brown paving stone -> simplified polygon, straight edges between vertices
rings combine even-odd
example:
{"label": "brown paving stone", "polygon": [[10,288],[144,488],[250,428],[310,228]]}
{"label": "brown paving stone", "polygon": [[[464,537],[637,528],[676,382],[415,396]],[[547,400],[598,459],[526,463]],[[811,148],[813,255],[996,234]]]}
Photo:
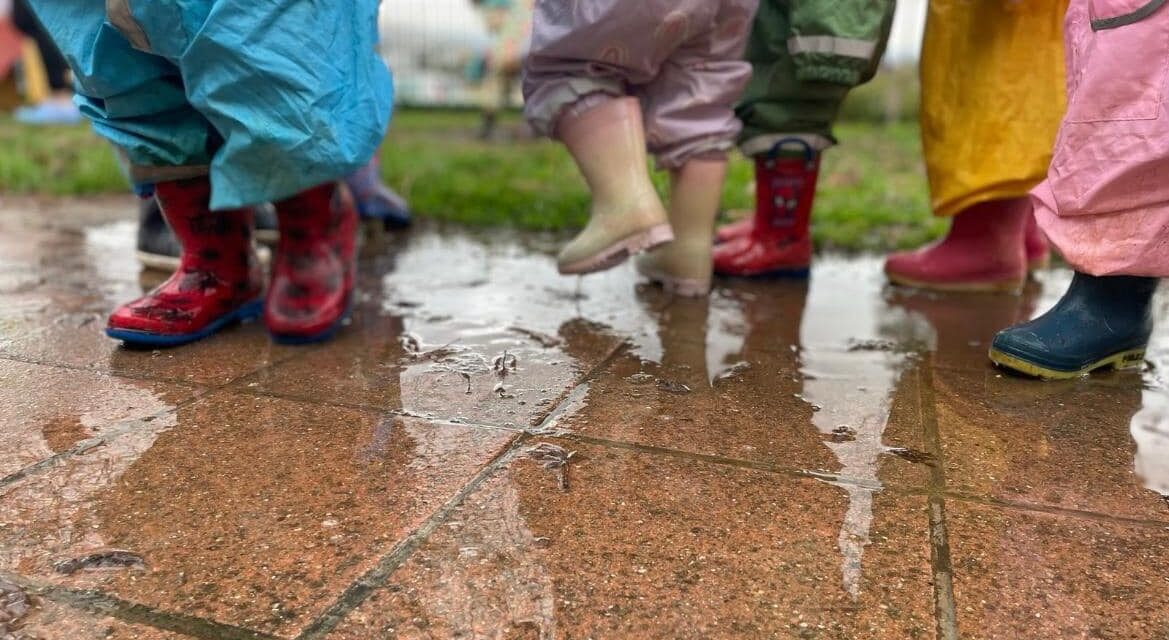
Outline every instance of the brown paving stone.
{"label": "brown paving stone", "polygon": [[6,476],[32,464],[68,450],[87,439],[108,435],[123,422],[143,419],[163,413],[200,392],[197,388],[165,383],[131,380],[81,371],[36,365],[0,359],[0,477]]}
{"label": "brown paving stone", "polygon": [[1144,489],[1134,470],[1135,445],[1130,434],[1130,421],[1141,406],[1140,379],[1131,373],[1113,377],[1114,384],[1105,384],[1103,380],[1041,383],[1009,377],[988,369],[984,371],[936,370],[933,375],[938,422],[947,464],[946,477],[949,490],[1004,500],[1096,512],[1132,518],[1169,521],[1169,508],[1158,496]]}
{"label": "brown paving stone", "polygon": [[1162,640],[1169,636],[1169,529],[1130,527],[1123,524],[967,504],[948,500],[947,514],[959,628],[963,639],[1090,638],[1105,640]]}
{"label": "brown paving stone", "polygon": [[[351,583],[450,497],[514,436],[506,431],[437,425],[368,412],[220,392],[180,410],[174,423],[154,432],[134,432],[114,443],[12,486],[0,494],[0,524],[3,567],[40,580],[52,580],[73,588],[98,588],[117,597],[154,608],[290,636],[324,610]],[[147,569],[56,575],[52,562],[110,548],[129,550],[144,557]]]}
{"label": "brown paving stone", "polygon": [[125,623],[112,617],[93,614],[39,598],[36,605],[22,622],[19,632],[29,638],[37,640],[191,640],[192,636],[157,629],[146,625]]}
{"label": "brown paving stone", "polygon": [[918,384],[912,361],[906,355],[875,350],[851,350],[848,345],[816,342],[796,351],[758,346],[799,340],[799,323],[770,302],[744,312],[749,330],[737,352],[717,352],[721,345],[706,339],[708,328],[720,315],[718,298],[708,307],[706,301],[678,300],[659,314],[660,362],[647,361],[634,353],[626,354],[591,382],[583,408],[561,420],[557,426],[570,432],[620,441],[838,474],[868,484],[886,482],[924,487],[929,468],[884,454],[887,446],[923,451],[925,447],[920,419]]}
{"label": "brown paving stone", "polygon": [[[522,455],[470,497],[435,534],[329,637],[333,640],[480,637],[503,638],[743,638],[766,637],[847,638],[933,638],[933,628],[926,512],[923,499],[862,492],[851,507],[847,493],[829,484],[724,466],[558,441],[577,452],[569,464],[569,491],[561,493],[554,473]],[[858,570],[847,573],[856,590],[855,600],[846,588],[839,539],[845,528],[850,558],[863,548]]]}

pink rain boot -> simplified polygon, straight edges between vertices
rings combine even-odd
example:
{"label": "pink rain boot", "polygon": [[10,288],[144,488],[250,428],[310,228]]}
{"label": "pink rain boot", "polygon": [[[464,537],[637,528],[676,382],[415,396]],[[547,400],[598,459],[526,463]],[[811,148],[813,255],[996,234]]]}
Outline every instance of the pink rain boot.
{"label": "pink rain boot", "polygon": [[1029,218],[1033,218],[1030,200],[1025,198],[991,201],[971,206],[955,216],[946,238],[917,250],[892,254],[886,259],[885,272],[891,282],[898,285],[942,291],[967,292],[1014,292],[1019,290],[1026,280],[1028,260],[1024,244],[1024,233]]}

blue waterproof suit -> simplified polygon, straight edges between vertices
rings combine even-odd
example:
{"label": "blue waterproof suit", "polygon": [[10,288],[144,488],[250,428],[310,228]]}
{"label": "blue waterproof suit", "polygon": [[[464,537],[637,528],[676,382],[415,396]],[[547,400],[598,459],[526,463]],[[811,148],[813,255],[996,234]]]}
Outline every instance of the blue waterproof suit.
{"label": "blue waterproof suit", "polygon": [[77,102],[98,133],[121,149],[131,181],[142,191],[156,182],[209,175],[212,183],[212,209],[226,209],[282,199],[317,184],[339,179],[366,164],[384,136],[392,104],[392,84],[389,72],[375,51],[377,0],[29,0],[34,11],[60,47],[74,73],[78,90]]}

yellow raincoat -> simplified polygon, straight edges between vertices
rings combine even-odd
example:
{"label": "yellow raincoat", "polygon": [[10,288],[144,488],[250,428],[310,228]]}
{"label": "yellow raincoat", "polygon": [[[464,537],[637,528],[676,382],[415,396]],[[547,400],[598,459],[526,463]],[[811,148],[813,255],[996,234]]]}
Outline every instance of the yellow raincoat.
{"label": "yellow raincoat", "polygon": [[971,205],[991,200],[1022,197],[1046,177],[1059,124],[1065,109],[1063,18],[1069,0],[930,0],[921,65],[922,97],[922,137],[934,213],[939,216],[954,216]]}

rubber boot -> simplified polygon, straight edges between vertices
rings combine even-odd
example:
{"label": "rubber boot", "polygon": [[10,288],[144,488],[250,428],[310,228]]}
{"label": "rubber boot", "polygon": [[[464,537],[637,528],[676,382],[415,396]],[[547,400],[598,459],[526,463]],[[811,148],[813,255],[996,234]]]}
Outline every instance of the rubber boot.
{"label": "rubber boot", "polygon": [[1068,290],[1054,308],[1036,320],[1001,331],[993,340],[989,356],[995,364],[1026,375],[1046,379],[1069,379],[1106,367],[1119,369],[1142,364],[1153,326],[1151,303],[1158,284],[1157,278],[1129,276],[1094,277],[1077,271]]}
{"label": "rubber boot", "polygon": [[754,216],[749,216],[737,221],[720,226],[716,229],[714,241],[719,244],[750,235],[755,223]]}
{"label": "rubber boot", "polygon": [[1027,260],[1024,237],[1028,219],[1034,217],[1029,197],[986,202],[969,207],[955,216],[947,234],[943,239],[919,249],[890,255],[885,261],[885,272],[890,282],[899,285],[939,291],[968,292],[1017,292],[1025,282],[1027,274]]}
{"label": "rubber boot", "polygon": [[668,217],[675,236],[674,241],[638,258],[637,265],[639,271],[668,292],[687,297],[700,297],[709,294],[712,277],[712,238],[714,221],[717,215],[727,168],[727,159],[693,159],[671,173],[671,193]]}
{"label": "rubber boot", "polygon": [[136,238],[136,255],[139,262],[144,268],[171,273],[179,269],[182,248],[178,240],[165,221],[156,197],[150,197],[139,200],[138,222]]}
{"label": "rubber boot", "polygon": [[[713,256],[714,272],[721,275],[734,276],[787,276],[806,277],[811,263],[812,245],[810,234],[810,221],[820,163],[820,154],[800,139],[782,140],[767,154],[756,157],[756,206],[748,234],[732,238],[715,246]],[[801,152],[794,154],[784,148],[798,146]]]}
{"label": "rubber boot", "polygon": [[358,217],[351,195],[343,185],[331,183],[313,188],[275,204],[280,234],[272,269],[272,276],[264,311],[264,320],[273,339],[282,344],[309,344],[327,340],[335,334],[351,311],[356,273],[356,240]]}
{"label": "rubber boot", "polygon": [[[150,197],[141,200],[139,204],[138,224],[136,243],[136,257],[141,265],[149,270],[171,273],[179,269],[182,251],[178,240],[165,221],[156,197]],[[253,236],[258,242],[266,244],[275,244],[278,238],[274,209],[267,203],[253,208]],[[262,266],[266,266],[270,261],[270,251],[264,246],[258,246],[257,255]]]}
{"label": "rubber boot", "polygon": [[1050,244],[1045,234],[1039,226],[1033,213],[1027,219],[1024,234],[1024,245],[1028,271],[1033,272],[1043,270],[1050,266]]}
{"label": "rubber boot", "polygon": [[556,134],[568,149],[589,186],[593,198],[588,225],[561,252],[558,258],[559,271],[563,274],[583,274],[606,270],[624,262],[628,257],[671,241],[673,237],[664,208],[649,176],[641,108],[636,98],[624,97],[608,99],[579,113],[568,112],[558,122]]}
{"label": "rubber boot", "polygon": [[188,180],[158,183],[156,194],[162,213],[181,247],[179,267],[168,280],[141,298],[119,308],[109,317],[106,334],[133,346],[166,347],[190,343],[212,334],[230,323],[254,318],[261,314],[262,275],[252,242],[252,213],[249,208],[213,212],[209,210],[211,187],[207,177]]}
{"label": "rubber boot", "polygon": [[386,230],[408,227],[412,222],[412,217],[406,200],[387,186],[380,177],[380,163],[376,153],[368,163],[345,179],[346,185],[353,195],[361,219],[380,221]]}

